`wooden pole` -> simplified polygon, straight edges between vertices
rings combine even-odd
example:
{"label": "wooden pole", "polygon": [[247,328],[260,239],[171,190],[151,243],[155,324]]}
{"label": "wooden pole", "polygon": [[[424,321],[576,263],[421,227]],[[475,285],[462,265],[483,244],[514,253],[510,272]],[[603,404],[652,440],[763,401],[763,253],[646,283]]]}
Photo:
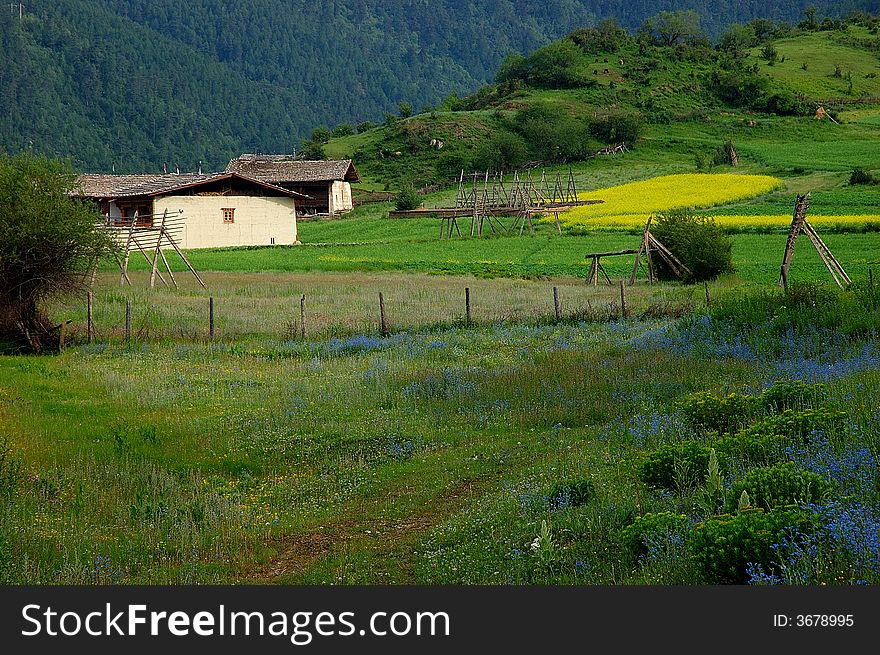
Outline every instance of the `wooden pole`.
{"label": "wooden pole", "polygon": [[561,308],[558,290],[558,288],[554,286],[553,288],[554,308],[556,321],[560,321],[562,317],[561,312]]}
{"label": "wooden pole", "polygon": [[305,320],[305,301],[306,297],[305,294],[302,294],[300,300],[300,337],[304,340],[306,335]]}
{"label": "wooden pole", "polygon": [[87,335],[88,343],[91,344],[94,339],[93,305],[93,292],[88,290],[87,297]]}
{"label": "wooden pole", "polygon": [[153,256],[151,268],[150,288],[155,288],[155,282],[158,271],[159,254],[161,250],[162,237],[164,236],[165,224],[167,213],[167,208],[163,213],[163,214],[156,246]]}
{"label": "wooden pole", "polygon": [[708,283],[704,282],[705,293],[706,307],[709,307],[711,303],[710,292],[709,293]]}
{"label": "wooden pole", "polygon": [[465,289],[466,315],[466,326],[469,327],[471,326],[471,309],[470,290],[467,286]]}
{"label": "wooden pole", "polygon": [[626,296],[625,285],[623,280],[621,280],[620,283],[621,312],[621,318],[625,320],[627,313]]}
{"label": "wooden pole", "polygon": [[126,242],[124,258],[121,267],[122,273],[120,281],[120,285],[123,285],[126,281],[131,284],[129,277],[128,279],[127,271],[130,254],[131,245],[134,234],[135,224],[138,217],[138,212],[135,211],[130,223],[128,236]]}
{"label": "wooden pole", "polygon": [[125,340],[127,345],[131,343],[132,323],[132,304],[130,299],[126,300],[125,317]]}
{"label": "wooden pole", "polygon": [[214,298],[209,296],[209,338],[213,339],[215,335],[214,307]]}
{"label": "wooden pole", "polygon": [[380,327],[381,333],[383,337],[387,337],[389,333],[387,326],[383,293],[379,291],[380,318]]}
{"label": "wooden pole", "polygon": [[784,264],[781,267],[780,281],[784,291],[786,294],[788,291],[787,268]]}

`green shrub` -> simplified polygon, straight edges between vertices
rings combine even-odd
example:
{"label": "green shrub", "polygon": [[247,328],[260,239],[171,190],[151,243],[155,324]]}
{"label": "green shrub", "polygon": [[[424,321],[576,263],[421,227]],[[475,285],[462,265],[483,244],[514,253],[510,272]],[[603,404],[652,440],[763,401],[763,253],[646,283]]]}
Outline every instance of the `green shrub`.
{"label": "green shrub", "polygon": [[815,516],[803,509],[777,509],[770,511],[759,509],[747,509],[734,516],[728,515],[716,516],[694,526],[690,536],[690,549],[695,563],[702,573],[705,582],[712,584],[741,584],[747,581],[746,567],[750,563],[760,564],[766,571],[772,571],[777,565],[777,554],[773,546],[797,534],[809,534],[815,528]]}
{"label": "green shrub", "polygon": [[735,152],[735,147],[731,140],[728,139],[720,146],[716,150],[712,159],[712,164],[716,166],[725,165],[733,165],[733,155]]}
{"label": "green shrub", "polygon": [[[689,441],[673,445],[664,446],[650,454],[639,468],[639,480],[650,486],[674,490],[702,483],[707,475],[711,448],[697,442]],[[719,468],[722,474],[727,470],[726,457],[721,453],[717,453]]]}
{"label": "green shrub", "polygon": [[818,503],[830,492],[832,485],[818,474],[798,468],[794,463],[788,462],[751,470],[731,486],[727,496],[727,510],[734,510],[743,491],[747,492],[752,506],[769,510],[790,505]]}
{"label": "green shrub", "polygon": [[591,479],[580,478],[557,482],[552,486],[549,493],[550,503],[556,508],[577,507],[587,504],[595,495],[595,486]]}
{"label": "green shrub", "polygon": [[682,408],[684,415],[695,428],[715,431],[721,434],[732,432],[746,424],[749,418],[754,414],[756,407],[756,400],[752,397],[736,393],[732,393],[725,396],[717,396],[709,392],[697,392],[687,397]]}
{"label": "green shrub", "polygon": [[594,118],[589,122],[589,131],[592,136],[605,143],[610,144],[624,143],[632,145],[638,140],[642,127],[642,120],[637,114],[623,113],[614,113]]}
{"label": "green shrub", "polygon": [[355,133],[353,126],[347,123],[343,123],[338,125],[333,129],[331,133],[334,138],[344,137],[351,135]]}
{"label": "green shrub", "polygon": [[795,380],[790,382],[778,381],[771,387],[762,392],[759,397],[759,402],[766,410],[777,414],[789,409],[796,410],[821,404],[827,396],[828,389],[827,385],[821,383],[809,384],[799,380]]}
{"label": "green shrub", "polygon": [[[693,283],[712,279],[733,269],[731,251],[733,242],[711,217],[697,216],[684,210],[675,210],[658,215],[651,228],[652,234],[690,270],[689,274],[682,271],[685,282]],[[666,280],[677,279],[673,271],[661,257],[655,255],[653,261],[658,277]]]}
{"label": "green shrub", "polygon": [[563,161],[580,160],[592,154],[594,141],[590,137],[587,123],[583,120],[572,116],[548,103],[536,103],[519,110],[509,123],[509,128],[520,137],[528,148],[528,154],[531,159],[545,161]]}
{"label": "green shrub", "polygon": [[411,186],[403,189],[398,193],[395,199],[395,209],[398,211],[408,211],[416,209],[422,206],[423,202],[423,197]]}
{"label": "green shrub", "polygon": [[648,513],[636,518],[634,522],[622,530],[620,534],[621,541],[629,553],[635,557],[647,554],[650,542],[668,535],[686,535],[689,528],[689,521],[686,515],[666,511],[658,513]]}
{"label": "green shrub", "polygon": [[783,435],[768,434],[764,435],[745,435],[729,436],[719,440],[713,444],[719,454],[730,461],[737,460],[747,465],[766,465],[776,463],[785,457],[787,447],[791,444],[791,440]]}
{"label": "green shrub", "polygon": [[870,172],[862,168],[859,167],[852,169],[849,181],[849,185],[870,185],[878,183],[878,179]]}
{"label": "green shrub", "polygon": [[781,435],[800,441],[807,440],[814,431],[832,432],[842,429],[847,416],[846,412],[825,407],[818,408],[807,408],[800,410],[788,409],[777,415],[755,424],[739,433],[742,436],[754,436],[761,437],[769,435]]}

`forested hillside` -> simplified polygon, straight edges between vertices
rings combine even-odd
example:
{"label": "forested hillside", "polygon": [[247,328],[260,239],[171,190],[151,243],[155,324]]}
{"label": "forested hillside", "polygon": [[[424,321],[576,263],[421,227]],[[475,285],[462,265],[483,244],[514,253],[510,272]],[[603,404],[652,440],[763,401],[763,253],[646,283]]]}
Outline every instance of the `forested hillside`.
{"label": "forested hillside", "polygon": [[[380,118],[406,100],[417,109],[435,104],[452,92],[465,95],[492,79],[502,59],[511,52],[527,53],[563,34],[613,15],[626,28],[636,29],[659,10],[695,8],[701,13],[701,29],[713,37],[726,25],[759,15],[773,19],[799,19],[807,0],[757,1],[720,0],[707,9],[694,0],[661,3],[656,0],[550,0],[540,3],[509,0],[487,4],[460,0],[385,2],[374,0],[315,2],[304,0],[31,0],[19,21],[18,8],[0,11],[0,146],[11,152],[29,148],[52,155],[71,156],[80,169],[130,171],[157,170],[164,163],[193,171],[201,160],[208,169],[220,168],[230,156],[246,151],[290,151],[317,126]],[[856,8],[877,9],[878,0],[848,0],[844,2],[814,2],[820,15],[846,13]]]}

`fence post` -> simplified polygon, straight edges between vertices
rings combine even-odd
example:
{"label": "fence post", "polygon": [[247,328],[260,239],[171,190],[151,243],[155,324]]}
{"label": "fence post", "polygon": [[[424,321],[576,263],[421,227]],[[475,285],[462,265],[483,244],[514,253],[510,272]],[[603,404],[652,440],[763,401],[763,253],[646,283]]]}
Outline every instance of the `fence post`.
{"label": "fence post", "polygon": [[126,299],[125,320],[125,339],[126,345],[130,345],[131,341],[132,323],[132,304],[130,299]]}
{"label": "fence post", "polygon": [[621,310],[621,318],[625,319],[627,315],[626,294],[625,285],[622,279],[620,282],[620,288]]}
{"label": "fence post", "polygon": [[704,282],[705,294],[706,305],[707,309],[710,306],[711,302],[710,294],[708,286],[708,282]]}
{"label": "fence post", "polygon": [[562,316],[561,315],[561,308],[558,291],[558,288],[554,286],[553,289],[553,294],[555,315],[556,321],[560,321]]}
{"label": "fence post", "polygon": [[471,326],[471,313],[470,290],[468,286],[465,289],[466,317],[466,326],[469,327]]}
{"label": "fence post", "polygon": [[383,337],[387,337],[389,333],[388,332],[385,312],[384,297],[382,292],[379,292],[380,318],[380,327],[381,333]]}
{"label": "fence post", "polygon": [[87,335],[88,343],[91,344],[94,339],[93,305],[93,292],[88,290],[87,297]]}
{"label": "fence post", "polygon": [[302,294],[300,300],[300,335],[303,340],[306,336],[305,319],[305,301],[306,297],[305,294]]}
{"label": "fence post", "polygon": [[209,338],[213,339],[215,335],[214,307],[214,298],[209,296]]}

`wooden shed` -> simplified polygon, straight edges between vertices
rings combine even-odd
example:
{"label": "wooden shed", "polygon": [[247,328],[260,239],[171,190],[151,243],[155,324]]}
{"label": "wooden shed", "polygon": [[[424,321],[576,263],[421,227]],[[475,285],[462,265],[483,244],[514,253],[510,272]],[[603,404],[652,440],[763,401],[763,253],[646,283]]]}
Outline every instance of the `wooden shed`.
{"label": "wooden shed", "polygon": [[227,172],[234,172],[278,186],[308,196],[300,201],[297,206],[301,215],[334,214],[348,211],[352,209],[351,183],[360,182],[359,174],[351,160],[325,160],[320,161],[300,160],[291,155],[244,154],[228,162]]}

